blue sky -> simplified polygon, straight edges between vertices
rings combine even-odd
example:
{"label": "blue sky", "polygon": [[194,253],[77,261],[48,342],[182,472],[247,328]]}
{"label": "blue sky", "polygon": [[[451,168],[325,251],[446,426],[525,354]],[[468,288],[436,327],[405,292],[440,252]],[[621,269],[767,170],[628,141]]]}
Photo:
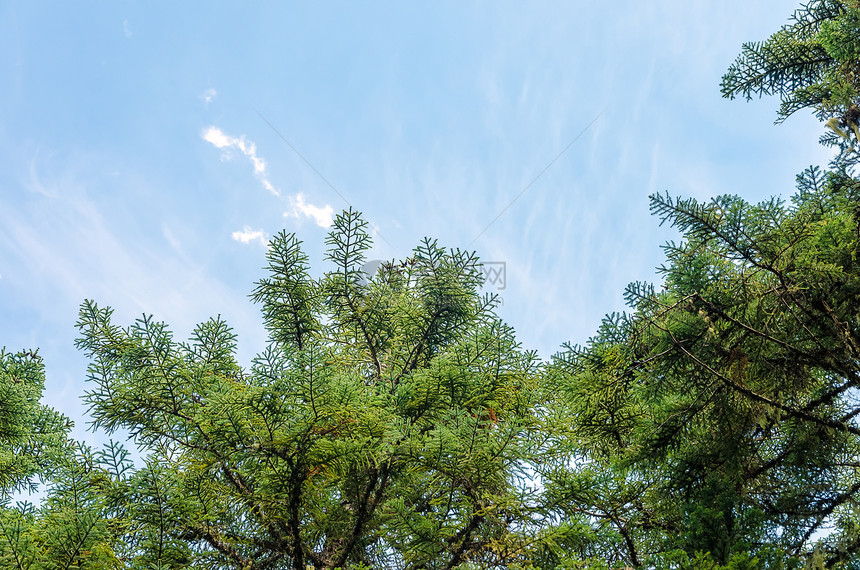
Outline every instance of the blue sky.
{"label": "blue sky", "polygon": [[[830,154],[816,143],[823,127],[803,113],[774,127],[776,101],[727,101],[719,96],[719,79],[746,41],[762,40],[788,20],[795,1],[728,1],[708,3],[656,0],[651,2],[226,3],[108,2],[7,2],[0,6],[0,343],[10,350],[39,348],[47,367],[46,402],[77,420],[75,435],[87,439],[79,396],[84,391],[86,361],[73,346],[78,305],[87,297],[114,308],[117,321],[126,325],[145,312],[169,323],[180,340],[199,322],[220,313],[239,334],[239,360],[245,365],[266,342],[258,310],[247,298],[265,263],[265,240],[283,229],[299,234],[317,274],[323,273],[326,227],[332,215],[350,205],[363,212],[378,233],[372,258],[404,258],[424,235],[438,238],[442,245],[476,250],[483,260],[505,263],[506,281],[499,313],[514,326],[523,344],[548,358],[564,342],[584,343],[606,313],[623,309],[622,289],[633,280],[654,280],[663,242],[677,235],[649,215],[647,195],[662,191],[704,199],[730,192],[754,201],[792,193],[795,174],[810,164],[826,164]],[[529,183],[573,140],[577,140],[529,187]]]}

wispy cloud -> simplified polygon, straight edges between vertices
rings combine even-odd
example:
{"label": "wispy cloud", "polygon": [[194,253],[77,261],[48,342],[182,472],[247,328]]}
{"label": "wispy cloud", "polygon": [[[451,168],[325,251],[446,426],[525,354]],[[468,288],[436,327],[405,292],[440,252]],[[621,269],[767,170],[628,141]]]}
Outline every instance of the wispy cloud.
{"label": "wispy cloud", "polygon": [[130,27],[128,20],[127,19],[123,21],[123,31],[125,36],[130,38],[133,34]]}
{"label": "wispy cloud", "polygon": [[284,217],[297,217],[295,218],[307,217],[312,218],[317,225],[323,228],[327,228],[332,225],[334,212],[333,207],[327,204],[321,207],[310,204],[305,201],[304,194],[300,193],[290,197],[291,210],[284,213]]}
{"label": "wispy cloud", "polygon": [[[264,159],[257,154],[256,146],[243,135],[236,137],[227,134],[217,127],[211,125],[200,134],[202,138],[224,152],[229,159],[231,150],[237,150],[247,157],[253,164],[255,174],[265,188],[279,198],[281,194],[270,182],[267,175],[267,165]],[[288,197],[289,209],[284,213],[284,217],[294,217],[299,219],[308,218],[312,219],[316,225],[326,229],[333,224],[334,209],[331,205],[325,204],[321,206],[308,203],[303,193],[299,193]],[[243,243],[258,241],[265,246],[268,242],[263,230],[252,230],[247,226],[241,231],[232,232],[232,238]]]}
{"label": "wispy cloud", "polygon": [[207,104],[211,103],[217,95],[217,91],[213,88],[211,88],[204,91],[199,97]]}
{"label": "wispy cloud", "polygon": [[262,229],[258,230],[253,230],[246,225],[242,231],[235,231],[231,234],[233,239],[242,243],[246,244],[257,241],[264,247],[268,247],[268,240],[265,233]]}
{"label": "wispy cloud", "polygon": [[264,159],[257,155],[256,146],[253,142],[246,140],[244,135],[237,138],[226,134],[220,129],[214,126],[211,126],[204,130],[201,136],[203,139],[229,154],[229,150],[236,149],[250,159],[254,167],[254,171],[264,188],[276,196],[281,196],[280,192],[272,185],[267,176],[267,165]]}

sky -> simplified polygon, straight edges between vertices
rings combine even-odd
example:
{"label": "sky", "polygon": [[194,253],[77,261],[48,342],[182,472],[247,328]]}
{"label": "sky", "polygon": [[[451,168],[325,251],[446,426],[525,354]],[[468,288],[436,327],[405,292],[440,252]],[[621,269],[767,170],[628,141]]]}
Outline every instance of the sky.
{"label": "sky", "polygon": [[194,3],[116,1],[76,3],[14,0],[0,5],[0,346],[12,351],[38,348],[47,368],[45,402],[75,420],[74,436],[92,442],[80,396],[86,389],[86,359],[74,346],[78,308],[85,298],[114,309],[115,322],[126,326],[145,313],[168,323],[179,340],[187,338],[195,324],[220,314],[237,332],[239,362],[245,366],[266,343],[259,310],[247,297],[265,267],[266,241],[282,230],[298,234],[317,276],[326,271],[324,240],[333,216],[349,206],[361,211],[373,228],[375,243],[369,259],[403,259],[427,235],[446,247],[474,250],[487,264],[487,291],[500,295],[499,314],[514,327],[523,346],[548,359],[564,342],[585,343],[607,313],[624,310],[623,290],[632,281],[657,281],[663,243],[679,236],[649,214],[648,196],[658,191],[702,200],[733,193],[754,202],[793,193],[796,174],[811,164],[826,165],[831,154],[817,144],[823,126],[803,112],[775,127],[776,100],[722,100],[718,82],[745,42],[763,40],[785,23],[798,3],[779,0],[703,2],[671,0],[596,2],[210,2],[204,10]]}

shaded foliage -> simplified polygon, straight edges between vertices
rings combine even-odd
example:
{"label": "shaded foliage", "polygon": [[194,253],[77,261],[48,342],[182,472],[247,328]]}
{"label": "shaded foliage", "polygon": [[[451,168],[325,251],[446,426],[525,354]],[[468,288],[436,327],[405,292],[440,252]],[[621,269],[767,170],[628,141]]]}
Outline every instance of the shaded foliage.
{"label": "shaded foliage", "polygon": [[811,168],[798,177],[798,192],[789,205],[774,199],[754,206],[735,196],[722,196],[708,203],[652,195],[652,211],[685,234],[681,244],[667,244],[662,288],[636,283],[627,288],[627,298],[634,312],[610,317],[586,347],[570,347],[556,357],[549,373],[560,392],[579,455],[577,469],[547,471],[548,488],[564,512],[616,533],[608,547],[617,559],[637,565],[678,548],[688,553],[706,552],[723,565],[739,555],[808,558],[822,552],[829,565],[855,559],[860,547],[856,502],[860,484],[860,281],[858,258],[860,251],[860,184],[847,176]]}

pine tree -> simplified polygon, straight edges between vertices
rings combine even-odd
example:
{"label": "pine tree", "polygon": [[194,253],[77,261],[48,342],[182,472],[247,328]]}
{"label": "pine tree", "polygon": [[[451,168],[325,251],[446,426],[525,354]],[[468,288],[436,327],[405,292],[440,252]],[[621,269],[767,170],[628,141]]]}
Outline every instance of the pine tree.
{"label": "pine tree", "polygon": [[[754,206],[736,196],[722,196],[705,203],[662,195],[651,196],[652,212],[683,232],[680,243],[667,243],[660,288],[638,282],[626,290],[631,313],[611,316],[585,347],[567,346],[548,367],[548,379],[556,388],[559,423],[565,422],[571,436],[557,440],[559,459],[544,469],[548,498],[558,520],[590,528],[593,536],[581,548],[610,562],[640,566],[759,568],[813,566],[855,568],[860,561],[860,520],[856,502],[860,488],[860,308],[860,182],[850,173],[857,156],[860,35],[860,5],[853,1],[811,1],[794,14],[792,22],[762,43],[747,44],[722,81],[724,96],[780,95],[780,121],[801,108],[811,108],[831,131],[822,141],[841,150],[830,173],[812,167],[797,177],[797,191],[789,204],[775,198]],[[564,460],[564,448],[575,454],[575,461]]]}
{"label": "pine tree", "polygon": [[86,394],[96,425],[107,430],[128,429],[147,456],[146,465],[123,483],[127,550],[122,555],[134,567],[303,568],[426,568],[495,567],[527,559],[533,521],[526,506],[530,496],[526,484],[535,455],[536,354],[522,351],[509,328],[493,313],[494,298],[479,296],[482,271],[474,253],[442,249],[433,240],[424,240],[407,261],[385,263],[371,279],[362,272],[370,242],[365,223],[355,211],[338,216],[328,240],[332,270],[319,279],[310,278],[308,260],[295,236],[282,232],[270,242],[268,276],[259,282],[251,297],[260,304],[271,341],[246,371],[235,361],[235,335],[220,317],[197,326],[189,343],[176,342],[166,325],[146,316],[127,328],[114,325],[110,310],[87,300],[81,307],[79,345],[91,359],[90,378],[95,387]]}

